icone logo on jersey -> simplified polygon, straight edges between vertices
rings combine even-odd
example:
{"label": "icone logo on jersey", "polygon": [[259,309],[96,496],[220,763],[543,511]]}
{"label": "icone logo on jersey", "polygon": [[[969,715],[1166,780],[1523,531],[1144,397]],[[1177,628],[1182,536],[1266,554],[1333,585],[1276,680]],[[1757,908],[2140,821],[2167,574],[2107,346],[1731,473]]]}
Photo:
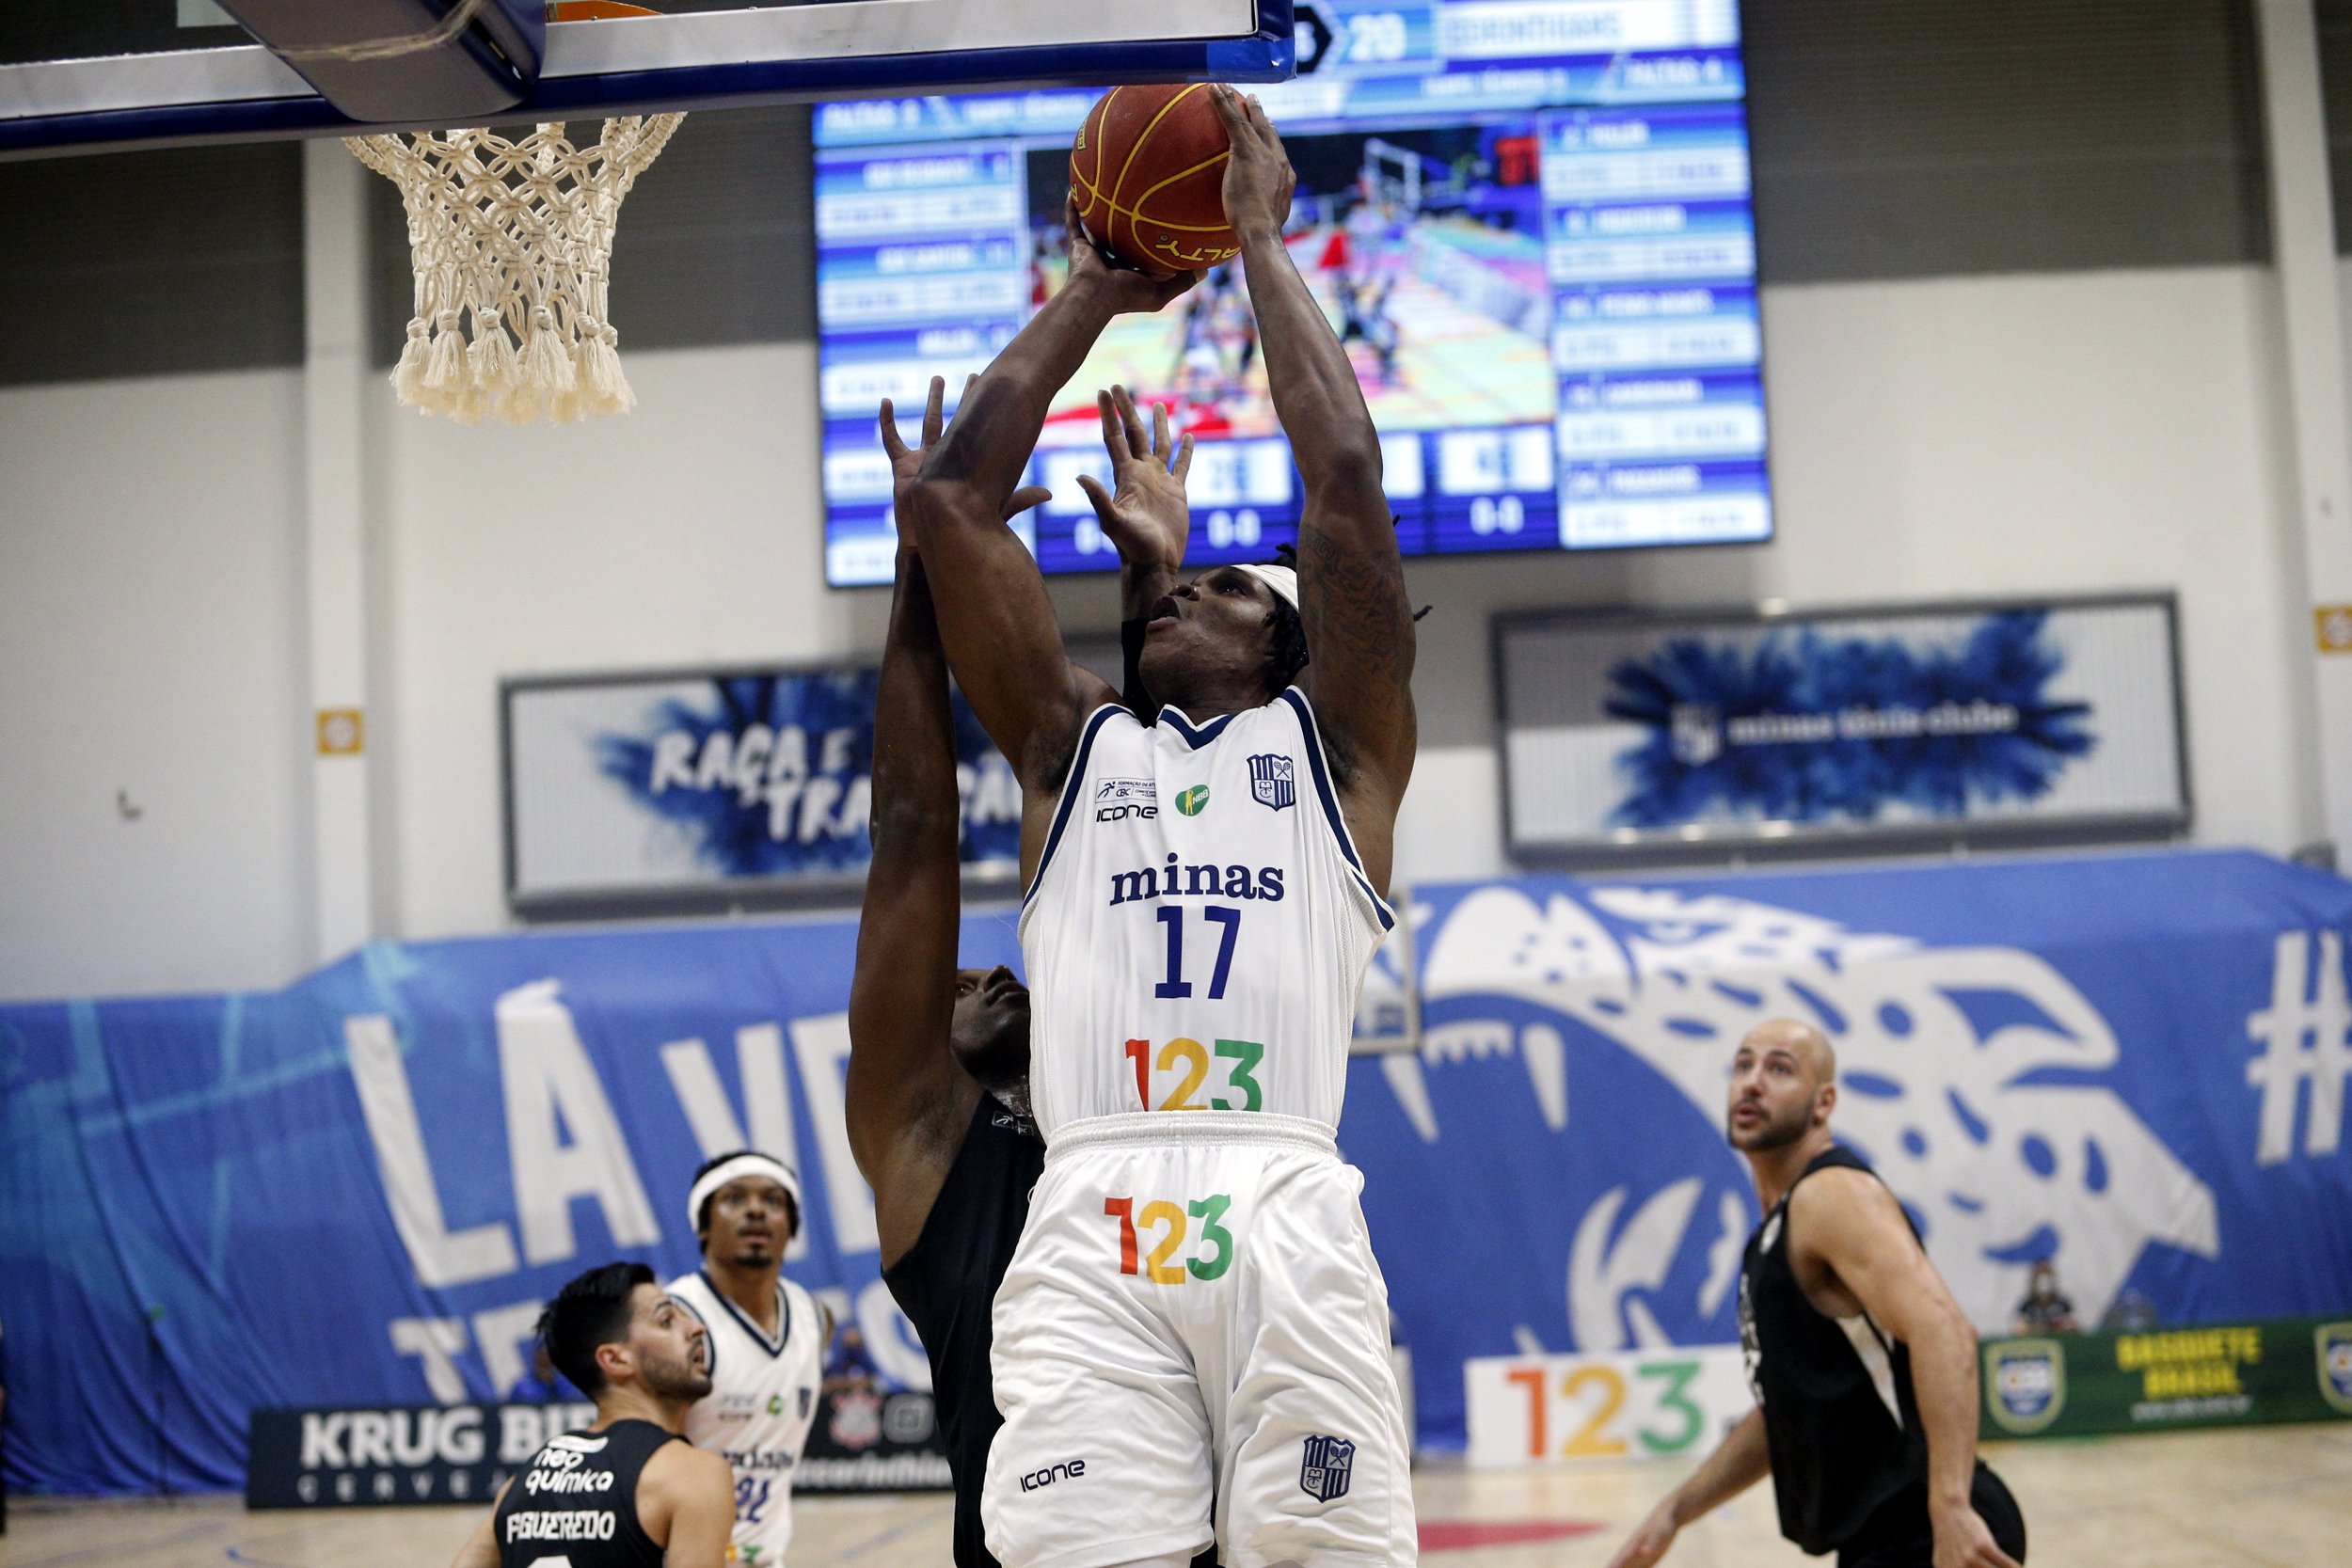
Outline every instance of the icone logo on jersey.
{"label": "icone logo on jersey", "polygon": [[1143,820],[1155,820],[1157,813],[1155,782],[1149,779],[1105,778],[1097,782],[1094,798],[1095,819],[1098,823],[1124,820],[1131,817]]}
{"label": "icone logo on jersey", "polygon": [[1219,865],[1213,863],[1178,864],[1178,856],[1171,851],[1165,865],[1112,875],[1110,903],[1114,907],[1131,902],[1194,896],[1275,902],[1284,897],[1283,870],[1278,867],[1263,866],[1254,869],[1243,864]]}
{"label": "icone logo on jersey", "polygon": [[1198,816],[1205,809],[1210,798],[1210,791],[1207,785],[1195,785],[1181,792],[1176,799],[1177,807],[1181,814],[1187,816]]}

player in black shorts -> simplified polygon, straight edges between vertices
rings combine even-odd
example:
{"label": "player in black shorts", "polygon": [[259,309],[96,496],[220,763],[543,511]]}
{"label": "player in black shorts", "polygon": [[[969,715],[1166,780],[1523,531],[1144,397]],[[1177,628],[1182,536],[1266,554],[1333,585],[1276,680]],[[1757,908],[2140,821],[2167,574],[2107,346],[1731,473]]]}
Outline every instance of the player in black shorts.
{"label": "player in black shorts", "polygon": [[[990,1373],[993,1302],[1027,1215],[1029,1193],[1042,1172],[1045,1148],[1027,1114],[1028,991],[1007,969],[958,969],[960,811],[947,670],[922,562],[902,546],[878,698],[871,777],[874,850],[865,895],[851,999],[846,1115],[851,1148],[875,1196],[884,1281],[923,1341],[932,1369],[934,1402],[956,1488],[954,1559],[960,1568],[996,1568],[983,1539],[978,1505],[990,1443],[1001,1424]],[[1106,439],[1113,442],[1119,489],[1088,488],[1121,558],[1130,703],[1142,701],[1133,669],[1149,607],[1172,587],[1186,540],[1181,458],[1160,413],[1150,436],[1123,392],[1102,407]],[[906,447],[885,403],[881,430],[902,483],[914,475],[922,449]],[[926,447],[941,435],[944,386],[933,381],[921,435]],[[1046,494],[1031,487],[1014,496],[1008,516],[1039,502]]]}
{"label": "player in black shorts", "polygon": [[733,1473],[722,1456],[691,1447],[680,1436],[689,1406],[710,1390],[706,1330],[694,1315],[664,1292],[646,1265],[620,1261],[587,1272],[566,1284],[540,1319],[539,1335],[556,1369],[596,1403],[596,1420],[585,1430],[553,1438],[506,1484],[494,1510],[460,1549],[453,1568],[516,1568],[550,1560],[570,1568],[723,1568],[734,1517]]}
{"label": "player in black shorts", "polygon": [[1742,1346],[1758,1405],[1699,1468],[1648,1515],[1612,1560],[1611,1568],[1646,1568],[1665,1555],[1680,1528],[1771,1473],[1783,1534],[1812,1555],[1836,1550],[1840,1568],[2018,1568],[2026,1555],[2024,1519],[2004,1483],[1977,1459],[1977,1336],[1926,1255],[1900,1204],[1856,1154],[1834,1143],[1828,1123],[1836,1100],[1835,1051],[1818,1029],[1791,1020],[1761,1023],[1740,1043],[1733,1064],[1727,1137],[1752,1166],[1765,1217],[1745,1249],[1739,1299]]}

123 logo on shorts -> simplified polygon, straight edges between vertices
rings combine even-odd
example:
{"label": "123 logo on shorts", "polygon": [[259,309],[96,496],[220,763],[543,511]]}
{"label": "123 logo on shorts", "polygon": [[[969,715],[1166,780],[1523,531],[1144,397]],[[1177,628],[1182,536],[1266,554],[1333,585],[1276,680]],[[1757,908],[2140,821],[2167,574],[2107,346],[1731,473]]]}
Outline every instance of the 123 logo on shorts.
{"label": "123 logo on shorts", "polygon": [[1305,1438],[1299,1484],[1302,1490],[1319,1502],[1327,1503],[1347,1495],[1357,1446],[1354,1442],[1337,1436],[1311,1435]]}

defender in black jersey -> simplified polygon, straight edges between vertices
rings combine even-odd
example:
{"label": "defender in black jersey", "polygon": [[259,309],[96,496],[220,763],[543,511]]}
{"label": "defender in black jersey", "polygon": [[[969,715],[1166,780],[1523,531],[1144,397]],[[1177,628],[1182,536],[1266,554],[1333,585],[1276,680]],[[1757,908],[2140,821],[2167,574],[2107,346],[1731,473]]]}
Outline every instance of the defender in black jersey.
{"label": "defender in black jersey", "polygon": [[695,1317],[660,1289],[650,1269],[640,1263],[612,1263],[580,1275],[565,1286],[540,1319],[539,1335],[558,1370],[596,1402],[597,1420],[583,1431],[552,1438],[503,1489],[492,1513],[463,1545],[453,1568],[522,1568],[539,1561],[560,1568],[724,1568],[734,1513],[733,1474],[723,1457],[687,1445],[679,1435],[690,1405],[710,1390],[707,1332]]}
{"label": "defender in black jersey", "polygon": [[1728,1139],[1749,1160],[1765,1216],[1745,1250],[1738,1301],[1743,1349],[1757,1406],[1692,1476],[1655,1508],[1612,1560],[1611,1568],[1645,1568],[1664,1556],[1680,1528],[1771,1473],[1783,1534],[1812,1555],[1835,1550],[1843,1568],[2019,1568],[2026,1555],[2024,1520],[2004,1483],[1977,1459],[1977,1337],[1925,1254],[1902,1207],[1858,1156],[1833,1142],[1828,1123],[1836,1100],[1835,1051],[1818,1029],[1791,1020],[1763,1022],[1741,1041],[1732,1065]]}
{"label": "defender in black jersey", "polygon": [[[1029,1016],[1026,989],[1006,969],[957,969],[961,912],[959,791],[946,667],[921,561],[902,547],[878,698],[871,778],[874,847],[866,891],[850,1011],[851,1040],[845,1109],[852,1150],[875,1196],[884,1281],[922,1340],[932,1370],[934,1404],[956,1488],[954,1559],[960,1568],[996,1568],[983,1540],[978,1504],[990,1444],[1001,1424],[991,1380],[992,1305],[1027,1215],[1029,1194],[1043,1170],[1044,1144],[1026,1115]],[[1148,608],[1172,586],[1184,544],[1181,468],[1174,492],[1176,531],[1135,513],[1131,490],[1149,485],[1152,462],[1164,481],[1180,454],[1160,414],[1150,448],[1157,454],[1121,481],[1133,525],[1105,516],[1105,529],[1120,550],[1129,691],[1141,701],[1133,668]],[[881,430],[902,485],[914,475],[923,449],[906,447],[885,402]],[[944,384],[933,380],[921,434],[926,448],[942,433]],[[1130,404],[1104,406],[1105,429],[1141,426]],[[1008,516],[1045,498],[1033,487],[1014,496]],[[1104,492],[1097,513],[1115,506]]]}

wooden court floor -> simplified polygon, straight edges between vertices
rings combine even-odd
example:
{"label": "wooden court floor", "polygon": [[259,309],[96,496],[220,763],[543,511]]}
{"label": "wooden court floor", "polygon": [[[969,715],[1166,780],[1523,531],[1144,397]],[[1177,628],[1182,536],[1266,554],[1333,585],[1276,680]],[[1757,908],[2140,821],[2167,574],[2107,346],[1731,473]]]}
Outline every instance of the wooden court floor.
{"label": "wooden court floor", "polygon": [[[2352,1562],[2352,1422],[2222,1432],[1989,1446],[1988,1454],[2026,1508],[2036,1568],[2344,1568]],[[0,1568],[440,1568],[480,1516],[478,1509],[429,1508],[248,1514],[234,1497],[210,1497],[171,1502],[79,1503],[17,1498],[0,1546]],[[1601,1568],[1626,1528],[1684,1473],[1679,1465],[1633,1465],[1581,1472],[1470,1472],[1453,1464],[1430,1464],[1416,1474],[1426,1561],[1440,1568]],[[807,1499],[801,1501],[789,1568],[946,1568],[949,1513],[943,1496]],[[1809,1560],[1773,1533],[1769,1489],[1758,1488],[1685,1534],[1668,1562],[1680,1568],[1788,1568]]]}

